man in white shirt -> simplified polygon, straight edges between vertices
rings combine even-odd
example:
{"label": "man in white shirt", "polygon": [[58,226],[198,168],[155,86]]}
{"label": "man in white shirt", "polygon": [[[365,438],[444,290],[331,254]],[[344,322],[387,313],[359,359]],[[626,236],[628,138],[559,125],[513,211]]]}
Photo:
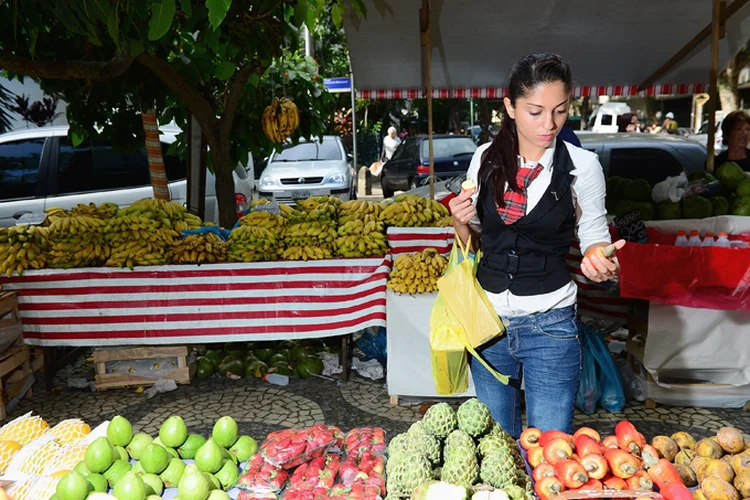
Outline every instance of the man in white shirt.
{"label": "man in white shirt", "polygon": [[381,161],[387,161],[391,159],[395,151],[401,143],[401,139],[397,137],[397,132],[395,127],[389,127],[387,136],[383,140],[383,147],[381,155]]}

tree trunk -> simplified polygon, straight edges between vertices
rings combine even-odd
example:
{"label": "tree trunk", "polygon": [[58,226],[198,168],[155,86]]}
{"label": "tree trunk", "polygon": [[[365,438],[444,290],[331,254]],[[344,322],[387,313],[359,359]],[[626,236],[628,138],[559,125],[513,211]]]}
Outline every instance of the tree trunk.
{"label": "tree trunk", "polygon": [[218,203],[220,226],[228,229],[232,228],[237,221],[236,205],[234,197],[235,191],[233,175],[234,165],[231,159],[229,142],[227,138],[218,137],[216,141],[216,147],[211,149],[211,155],[215,174],[216,182],[215,190]]}

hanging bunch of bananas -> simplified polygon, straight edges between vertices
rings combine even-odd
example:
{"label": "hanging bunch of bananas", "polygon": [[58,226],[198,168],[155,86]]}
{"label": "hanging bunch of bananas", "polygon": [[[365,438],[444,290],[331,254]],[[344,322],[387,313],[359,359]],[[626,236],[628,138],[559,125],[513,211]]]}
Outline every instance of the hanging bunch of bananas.
{"label": "hanging bunch of bananas", "polygon": [[[105,239],[104,230],[108,222],[102,218],[107,213],[107,207],[99,205],[104,209],[100,211],[97,206],[78,205],[83,208],[79,210],[74,209],[68,213],[56,213],[50,217],[52,222],[49,228],[51,247],[48,260],[48,265],[53,268],[70,268],[99,266],[104,264],[110,257],[110,247]],[[88,215],[83,212],[92,214]]]}
{"label": "hanging bunch of bananas", "polygon": [[448,261],[434,248],[427,248],[421,252],[413,254],[403,254],[396,259],[386,287],[398,293],[407,293],[411,294],[422,293],[427,293],[437,290],[437,281],[444,273],[447,268]]}
{"label": "hanging bunch of bananas", "polygon": [[38,226],[22,225],[0,229],[0,275],[4,274],[9,278],[15,271],[19,276],[28,268],[41,269],[46,265],[46,253],[49,247],[49,228]]}
{"label": "hanging bunch of bananas", "polygon": [[[105,238],[111,247],[111,254],[106,265],[132,268],[137,265],[161,265],[166,263],[168,250],[179,240],[181,235],[177,228],[179,222],[185,222],[193,218],[186,218],[187,212],[179,203],[155,199],[142,199],[123,209],[119,210],[116,216],[110,219],[104,228]],[[180,230],[189,228],[190,222],[180,225]]]}
{"label": "hanging bunch of bananas", "polygon": [[278,259],[281,251],[282,246],[280,237],[274,232],[264,227],[243,224],[233,229],[229,237],[229,256],[231,260],[241,262],[269,261]]}
{"label": "hanging bunch of bananas", "polygon": [[358,219],[346,223],[340,226],[338,230],[338,237],[335,243],[336,251],[337,255],[349,258],[383,256],[388,252],[388,246],[384,224],[380,222],[373,221],[365,223],[362,219]]}
{"label": "hanging bunch of bananas", "polygon": [[351,221],[358,220],[362,220],[365,224],[378,221],[380,214],[384,208],[381,204],[369,201],[361,200],[351,200],[341,204],[339,214],[339,225],[341,226]]}
{"label": "hanging bunch of bananas", "polygon": [[119,208],[117,204],[108,202],[100,204],[98,207],[95,203],[90,203],[87,205],[83,204],[79,204],[71,209],[72,214],[89,216],[101,219],[107,219],[113,217],[117,214]]}
{"label": "hanging bunch of bananas", "polygon": [[282,250],[287,221],[283,217],[267,212],[257,211],[259,212],[251,212],[240,218],[240,226],[232,231],[229,241],[229,254],[231,259],[236,261],[247,262],[274,260],[278,259]]}
{"label": "hanging bunch of bananas", "polygon": [[290,100],[286,98],[280,98],[274,97],[272,103],[264,110],[262,118],[262,127],[265,134],[269,140],[275,143],[282,143],[299,127],[299,112],[297,106]]}
{"label": "hanging bunch of bananas", "polygon": [[393,202],[386,206],[380,215],[380,220],[390,226],[403,227],[428,227],[433,226],[440,220],[449,215],[448,209],[438,201],[416,195],[402,194],[395,198]]}
{"label": "hanging bunch of bananas", "polygon": [[228,248],[228,244],[218,234],[211,232],[206,233],[188,234],[168,250],[167,255],[168,261],[173,264],[201,264],[207,262],[211,263],[218,262],[223,262],[227,260]]}

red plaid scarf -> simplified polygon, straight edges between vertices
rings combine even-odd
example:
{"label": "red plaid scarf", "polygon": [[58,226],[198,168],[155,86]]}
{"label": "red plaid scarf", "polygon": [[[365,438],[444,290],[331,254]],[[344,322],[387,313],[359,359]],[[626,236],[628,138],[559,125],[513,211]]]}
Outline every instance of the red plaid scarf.
{"label": "red plaid scarf", "polygon": [[504,207],[498,209],[498,213],[506,225],[514,224],[526,214],[527,190],[531,183],[542,172],[543,167],[540,163],[533,167],[529,167],[525,165],[520,165],[517,172],[516,180],[521,192],[519,193],[508,188],[504,194]]}

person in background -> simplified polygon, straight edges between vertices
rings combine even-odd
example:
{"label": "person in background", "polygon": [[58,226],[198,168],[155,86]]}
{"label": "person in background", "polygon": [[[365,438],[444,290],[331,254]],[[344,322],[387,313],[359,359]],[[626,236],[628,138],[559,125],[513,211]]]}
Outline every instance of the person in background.
{"label": "person in background", "polygon": [[750,117],[743,109],[729,113],[724,119],[721,126],[723,137],[723,143],[727,146],[727,150],[719,154],[715,159],[715,168],[728,161],[734,162],[741,166],[746,172],[750,172],[750,160],[747,149],[750,138]]}
{"label": "person in background", "polygon": [[622,133],[629,132],[628,128],[630,127],[631,121],[632,113],[627,113],[622,115],[618,119],[618,133]]}
{"label": "person in background", "polygon": [[[554,429],[572,433],[575,398],[579,388],[582,356],[576,321],[576,283],[572,281],[565,259],[572,240],[577,234],[584,257],[581,264],[581,273],[595,282],[613,280],[619,272],[617,257],[604,257],[603,249],[611,245],[605,205],[606,183],[602,167],[596,154],[569,144],[558,137],[567,120],[573,78],[568,63],[556,54],[536,53],[522,57],[510,71],[500,130],[491,143],[478,147],[472,159],[466,176],[477,188],[463,191],[449,202],[457,238],[483,254],[475,277],[505,326],[505,335],[477,349],[481,356],[500,373],[510,376],[510,384],[504,385],[472,357],[469,363],[478,398],[489,407],[492,415],[505,431],[517,439],[522,430],[521,407],[521,381],[524,385],[528,425],[546,431]],[[620,239],[614,246],[620,250],[626,243]]]}
{"label": "person in background", "polygon": [[405,129],[407,128],[402,127],[400,132],[399,135],[400,140],[402,141],[406,139],[407,136],[408,138],[409,132]]}
{"label": "person in background", "polygon": [[401,143],[401,139],[397,137],[397,133],[396,128],[392,126],[388,129],[386,137],[385,136],[383,140],[383,146],[381,154],[381,161],[386,161],[391,159],[395,151]]}
{"label": "person in background", "polygon": [[674,135],[678,133],[678,124],[675,119],[675,115],[671,111],[666,114],[665,120],[662,125],[662,132],[669,134]]}

